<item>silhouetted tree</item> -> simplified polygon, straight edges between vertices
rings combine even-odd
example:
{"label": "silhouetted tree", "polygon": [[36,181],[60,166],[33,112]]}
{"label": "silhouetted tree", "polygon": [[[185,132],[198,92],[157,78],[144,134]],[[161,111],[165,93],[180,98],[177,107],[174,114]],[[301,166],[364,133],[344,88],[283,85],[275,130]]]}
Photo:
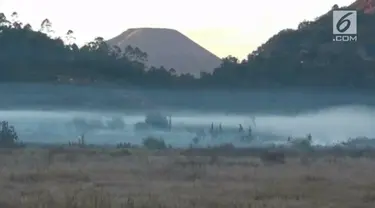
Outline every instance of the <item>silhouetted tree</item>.
{"label": "silhouetted tree", "polygon": [[40,26],[40,32],[42,32],[48,35],[51,35],[54,31],[52,29],[52,24],[49,19],[48,20],[47,18],[43,20]]}
{"label": "silhouetted tree", "polygon": [[178,69],[167,69],[162,66],[147,66],[148,54],[139,48],[131,46],[124,48],[108,45],[103,37],[98,37],[81,47],[74,43],[75,40],[73,30],[68,30],[64,38],[51,38],[52,31],[52,24],[49,19],[43,20],[39,31],[34,31],[30,24],[19,22],[17,12],[12,13],[10,21],[4,13],[0,13],[0,81],[59,82],[63,80],[78,82],[85,80],[92,80],[147,87],[182,88],[200,88],[204,87],[215,88],[307,87],[375,88],[375,72],[373,68],[375,59],[375,45],[373,41],[375,30],[373,23],[375,19],[375,15],[367,15],[362,12],[358,12],[358,33],[361,34],[356,43],[341,43],[332,41],[332,11],[321,16],[315,21],[304,21],[299,24],[297,29],[284,29],[249,54],[245,60],[240,61],[236,57],[230,56],[223,58],[220,66],[214,69],[213,73],[201,72],[199,79],[189,74],[178,74]]}

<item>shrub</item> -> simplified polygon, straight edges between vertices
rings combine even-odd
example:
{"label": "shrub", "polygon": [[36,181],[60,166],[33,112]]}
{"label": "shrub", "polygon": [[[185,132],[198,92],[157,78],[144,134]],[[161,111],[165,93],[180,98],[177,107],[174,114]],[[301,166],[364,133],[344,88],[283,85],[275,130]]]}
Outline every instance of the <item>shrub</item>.
{"label": "shrub", "polygon": [[156,150],[167,149],[167,146],[164,140],[160,138],[160,139],[155,138],[151,137],[148,137],[143,140],[143,144],[146,148]]}
{"label": "shrub", "polygon": [[145,123],[155,128],[166,129],[170,127],[170,124],[166,116],[164,116],[160,113],[149,113],[151,114],[147,114],[145,119]]}
{"label": "shrub", "polygon": [[280,164],[284,164],[286,162],[285,159],[285,154],[283,152],[273,151],[266,151],[260,156],[261,160],[265,163]]}
{"label": "shrub", "polygon": [[127,149],[117,149],[115,151],[111,151],[109,154],[111,155],[109,156],[116,157],[129,156],[133,154]]}
{"label": "shrub", "polygon": [[4,147],[7,148],[19,146],[18,140],[18,136],[14,126],[10,125],[9,125],[7,121],[1,121],[0,124],[0,147]]}
{"label": "shrub", "polygon": [[134,145],[128,142],[123,142],[125,143],[118,143],[116,146],[116,148],[120,149],[125,148],[134,148],[137,146],[135,145]]}
{"label": "shrub", "polygon": [[86,147],[85,136],[85,134],[80,134],[82,135],[78,137],[78,141],[76,142],[69,141],[68,146],[74,147],[73,146],[82,148]]}

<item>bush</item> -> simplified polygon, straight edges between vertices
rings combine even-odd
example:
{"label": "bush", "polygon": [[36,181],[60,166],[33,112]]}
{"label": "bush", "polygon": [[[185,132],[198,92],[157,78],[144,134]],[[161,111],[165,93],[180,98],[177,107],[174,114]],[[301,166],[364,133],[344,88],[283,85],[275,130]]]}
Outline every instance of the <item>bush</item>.
{"label": "bush", "polygon": [[154,150],[158,150],[167,149],[167,146],[164,140],[160,138],[161,139],[153,138],[154,137],[149,137],[143,140],[143,144],[146,148]]}
{"label": "bush", "polygon": [[135,145],[134,145],[128,142],[123,142],[125,143],[120,143],[116,145],[116,148],[120,149],[125,148],[134,148],[137,146]]}
{"label": "bush", "polygon": [[261,160],[265,163],[280,164],[284,164],[286,161],[285,154],[283,152],[271,151],[265,151],[260,157]]}
{"label": "bush", "polygon": [[116,157],[128,156],[132,155],[131,151],[127,149],[117,149],[113,151],[112,150],[109,154],[111,155],[109,156]]}
{"label": "bush", "polygon": [[9,125],[7,121],[1,121],[0,124],[0,147],[4,147],[7,148],[19,146],[18,140],[18,136],[14,127],[15,126]]}
{"label": "bush", "polygon": [[69,141],[68,146],[72,146],[70,147],[74,146],[82,148],[86,147],[85,138],[85,134],[80,134],[82,135],[78,137],[78,141],[76,142]]}
{"label": "bush", "polygon": [[149,113],[151,114],[147,114],[145,119],[145,123],[155,128],[166,129],[170,127],[169,121],[168,120],[166,116],[164,116],[160,113]]}

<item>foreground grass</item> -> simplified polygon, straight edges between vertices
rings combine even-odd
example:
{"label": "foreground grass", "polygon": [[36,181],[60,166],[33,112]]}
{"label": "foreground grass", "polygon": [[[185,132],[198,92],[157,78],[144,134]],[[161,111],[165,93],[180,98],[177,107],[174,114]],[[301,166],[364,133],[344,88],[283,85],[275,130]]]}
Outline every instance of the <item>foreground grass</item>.
{"label": "foreground grass", "polygon": [[87,148],[46,148],[42,149],[32,148],[0,151],[0,164],[1,168],[0,177],[0,207],[44,208],[97,208],[128,207],[231,207],[302,208],[333,208],[374,207],[375,201],[375,159],[361,157],[356,158],[327,156],[302,159],[298,156],[287,158],[286,164],[264,164],[257,156],[236,156],[226,157],[218,155],[212,156],[181,155],[179,150],[148,151],[140,149],[109,149]]}

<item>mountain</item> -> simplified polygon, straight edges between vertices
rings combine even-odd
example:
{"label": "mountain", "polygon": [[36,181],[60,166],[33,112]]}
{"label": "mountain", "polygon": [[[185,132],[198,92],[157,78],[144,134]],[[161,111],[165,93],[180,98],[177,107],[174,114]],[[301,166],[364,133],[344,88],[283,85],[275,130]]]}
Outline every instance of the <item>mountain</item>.
{"label": "mountain", "polygon": [[276,54],[285,52],[286,47],[289,48],[288,55],[298,57],[309,55],[314,57],[319,56],[326,56],[327,52],[339,56],[345,52],[356,53],[361,57],[363,57],[362,53],[366,48],[366,52],[374,54],[374,44],[373,40],[375,31],[373,24],[374,17],[373,12],[375,9],[375,0],[358,0],[347,7],[343,7],[343,9],[356,9],[358,12],[358,18],[357,29],[359,38],[357,42],[348,43],[332,41],[332,9],[340,9],[335,4],[329,12],[319,17],[314,21],[304,21],[299,24],[297,30],[289,29],[284,29],[272,37],[265,43],[260,46],[252,55],[261,55],[264,57],[269,57]]}
{"label": "mountain", "polygon": [[[106,41],[101,37],[97,37],[92,41],[79,48],[76,44],[67,44],[60,38],[52,38],[48,32],[51,24],[48,19],[43,20],[42,25],[47,32],[34,31],[29,24],[7,19],[5,15],[0,12],[0,82],[54,82],[83,83],[109,83],[129,87],[180,89],[273,89],[277,88],[298,89],[338,89],[342,90],[359,89],[375,89],[375,41],[375,14],[373,14],[375,0],[369,1],[357,1],[341,9],[357,9],[357,24],[358,40],[350,42],[333,41],[332,26],[333,10],[340,8],[336,5],[313,21],[304,21],[299,24],[297,29],[286,29],[281,31],[248,55],[247,59],[241,61],[231,56],[226,57],[221,60],[177,31],[168,29],[139,28],[131,29],[107,42],[111,45],[119,45],[123,50],[118,47],[109,47]],[[203,73],[200,78],[196,79],[189,74],[176,75],[175,71],[180,73],[187,72],[198,75],[201,70],[214,73]],[[142,63],[145,59],[145,53],[139,50],[143,50],[149,54],[149,65],[156,66],[148,68]],[[72,31],[68,31],[67,35],[72,35]],[[168,69],[173,67],[176,71]]]}
{"label": "mountain", "polygon": [[[297,29],[285,29],[276,34],[248,55],[247,61],[243,63],[238,63],[228,60],[223,61],[223,66],[215,70],[213,80],[229,86],[264,87],[282,87],[289,86],[294,87],[345,88],[375,88],[375,44],[374,40],[375,34],[375,15],[373,12],[375,0],[369,1],[357,1],[346,7],[339,8],[337,5],[333,5],[331,10],[312,21],[304,21],[299,24]],[[349,9],[357,9],[357,31],[358,37],[357,41],[349,42],[345,42],[333,41],[332,24],[333,14],[333,10],[340,9]]]}
{"label": "mountain", "polygon": [[163,66],[167,69],[174,68],[178,74],[185,73],[189,73],[196,76],[200,74],[201,71],[210,73],[221,64],[221,60],[215,55],[199,45],[178,31],[177,30],[160,28],[135,28],[127,30],[121,34],[105,42],[110,45],[117,45],[123,50],[129,45],[133,47],[137,47],[148,54],[148,65],[158,67]]}

